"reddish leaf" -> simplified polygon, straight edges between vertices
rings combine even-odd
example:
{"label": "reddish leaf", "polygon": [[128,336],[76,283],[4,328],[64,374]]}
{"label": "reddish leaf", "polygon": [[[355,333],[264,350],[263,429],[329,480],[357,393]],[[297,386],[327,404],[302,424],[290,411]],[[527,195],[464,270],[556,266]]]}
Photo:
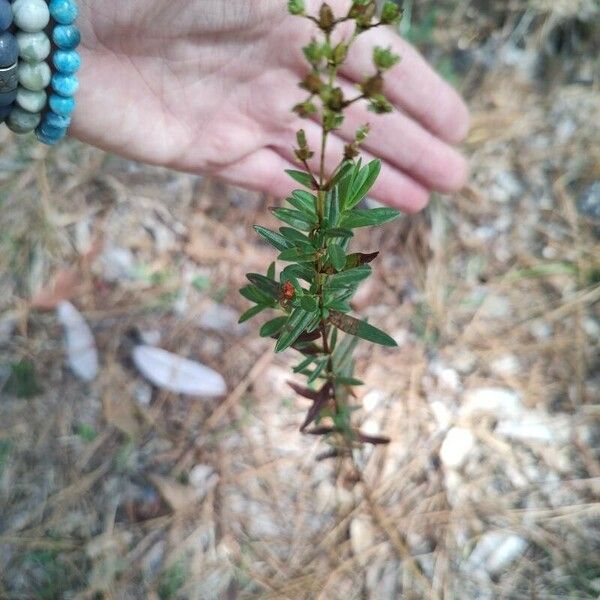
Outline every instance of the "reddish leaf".
{"label": "reddish leaf", "polygon": [[378,444],[389,444],[391,440],[385,436],[373,436],[365,434],[359,431],[356,431],[357,440],[363,443]]}

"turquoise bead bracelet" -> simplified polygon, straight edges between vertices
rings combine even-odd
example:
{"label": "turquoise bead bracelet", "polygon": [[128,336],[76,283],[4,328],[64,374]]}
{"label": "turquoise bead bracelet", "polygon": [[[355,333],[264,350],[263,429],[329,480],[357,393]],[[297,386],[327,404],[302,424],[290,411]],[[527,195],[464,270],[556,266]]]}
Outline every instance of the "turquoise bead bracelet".
{"label": "turquoise bead bracelet", "polygon": [[55,70],[51,78],[50,91],[48,101],[48,109],[42,116],[41,122],[36,129],[36,135],[39,141],[52,146],[66,136],[76,104],[74,97],[79,87],[79,82],[76,74],[81,66],[80,56],[76,49],[80,41],[80,34],[75,24],[78,14],[78,8],[75,0],[50,0],[48,5],[50,14],[54,24],[52,30],[52,40],[57,48],[52,55],[52,64]]}
{"label": "turquoise bead bracelet", "polygon": [[77,73],[81,66],[80,56],[76,49],[80,43],[81,35],[75,24],[78,14],[78,8],[75,0],[14,0],[11,5],[9,0],[0,0],[0,123],[4,121],[14,133],[28,133],[35,130],[38,140],[52,146],[66,135],[75,106],[74,96],[79,87]]}

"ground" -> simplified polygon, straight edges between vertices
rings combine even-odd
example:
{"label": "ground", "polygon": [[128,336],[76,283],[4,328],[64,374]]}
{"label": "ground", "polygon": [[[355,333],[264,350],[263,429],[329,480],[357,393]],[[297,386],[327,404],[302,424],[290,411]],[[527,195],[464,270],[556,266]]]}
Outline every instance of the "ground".
{"label": "ground", "polygon": [[[294,354],[273,355],[271,344],[257,336],[257,323],[235,324],[248,303],[237,294],[247,271],[264,270],[273,254],[252,232],[253,223],[275,224],[266,208],[278,200],[222,186],[216,181],[130,163],[72,141],[51,150],[0,131],[0,599],[208,599],[212,598],[365,599],[597,598],[600,593],[600,199],[600,75],[597,61],[599,12],[594,2],[538,2],[492,6],[481,2],[409,3],[404,31],[468,97],[474,120],[465,148],[473,166],[470,184],[456,197],[435,197],[426,212],[362,235],[356,246],[382,249],[373,280],[360,291],[355,308],[395,336],[398,351],[361,346],[357,370],[366,383],[360,392],[363,409],[357,416],[365,431],[389,435],[392,444],[358,454],[364,482],[357,482],[347,464],[315,460],[324,446],[298,433],[306,405],[287,386]],[[151,387],[133,367],[130,350],[138,338],[212,367],[224,376],[229,390],[224,399],[189,398]],[[92,328],[100,356],[100,373],[87,384],[69,369],[62,329],[54,311],[42,309],[58,296],[70,298]]]}

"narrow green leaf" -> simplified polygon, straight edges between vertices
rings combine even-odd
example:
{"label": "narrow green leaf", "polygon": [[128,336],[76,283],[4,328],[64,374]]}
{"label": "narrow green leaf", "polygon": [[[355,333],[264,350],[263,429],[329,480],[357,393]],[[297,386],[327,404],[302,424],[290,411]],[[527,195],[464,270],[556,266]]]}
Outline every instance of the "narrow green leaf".
{"label": "narrow green leaf", "polygon": [[393,220],[401,216],[400,212],[391,208],[384,207],[367,210],[357,210],[355,209],[348,213],[342,215],[340,222],[340,227],[355,228],[369,226],[378,226]]}
{"label": "narrow green leaf", "polygon": [[315,246],[309,237],[303,233],[297,230],[290,227],[282,227],[278,229],[282,236],[286,238],[293,245],[303,244],[310,245]]}
{"label": "narrow green leaf", "polygon": [[338,224],[340,213],[339,193],[337,188],[333,188],[326,196],[327,208],[327,220],[329,227],[335,228]]}
{"label": "narrow green leaf", "polygon": [[371,272],[371,268],[367,265],[362,265],[362,266],[340,272],[329,277],[326,284],[328,289],[333,290],[343,289],[348,286],[352,286],[356,285],[370,276]]}
{"label": "narrow green leaf", "polygon": [[341,271],[344,267],[346,263],[346,255],[342,247],[337,244],[331,244],[328,249],[328,254],[331,264],[337,271]]}
{"label": "narrow green leaf", "polygon": [[246,276],[250,282],[271,298],[275,299],[279,299],[279,285],[276,281],[265,276],[257,273],[248,273]]}
{"label": "narrow green leaf", "polygon": [[364,385],[364,382],[358,379],[351,377],[340,376],[336,377],[336,383],[345,384],[343,385],[359,386]]}
{"label": "narrow green leaf", "polygon": [[317,299],[313,296],[308,295],[304,295],[300,300],[300,306],[305,310],[310,312],[314,312],[318,310],[318,303]]}
{"label": "narrow green leaf", "polygon": [[317,361],[315,368],[308,378],[306,383],[310,384],[314,382],[321,374],[326,366],[329,358],[324,358]]}
{"label": "narrow green leaf", "polygon": [[349,210],[353,208],[365,197],[374,184],[380,173],[381,167],[381,161],[377,160],[373,160],[362,168],[356,178],[353,182],[348,196],[344,204],[344,210]]}
{"label": "narrow green leaf", "polygon": [[240,289],[240,294],[247,299],[258,304],[268,304],[272,302],[272,297],[262,291],[254,285],[247,285]]}
{"label": "narrow green leaf", "polygon": [[239,319],[238,323],[242,323],[250,319],[269,307],[264,305],[256,305],[243,313]]}
{"label": "narrow green leaf", "polygon": [[330,322],[335,326],[347,333],[374,343],[386,346],[394,347],[398,345],[389,335],[364,321],[359,320],[351,316],[334,311],[331,311],[330,318]]}
{"label": "narrow green leaf", "polygon": [[310,189],[314,188],[313,187],[313,180],[312,176],[308,173],[302,171],[294,170],[286,170],[285,172],[293,179],[302,185]]}
{"label": "narrow green leaf", "polygon": [[342,179],[351,174],[354,165],[352,161],[344,161],[340,167],[334,175],[329,184],[330,189],[337,185]]}
{"label": "narrow green leaf", "polygon": [[316,215],[316,204],[317,200],[315,195],[305,190],[294,190],[291,195],[287,200],[293,206],[299,210],[309,215]]}
{"label": "narrow green leaf", "polygon": [[315,276],[314,269],[310,267],[306,264],[293,264],[288,266],[283,269],[281,276],[281,280],[289,280],[288,277],[292,275],[305,281],[311,284],[313,283]]}
{"label": "narrow green leaf", "polygon": [[278,255],[278,260],[285,261],[291,261],[301,263],[312,262],[316,259],[316,255],[313,248],[311,252],[303,252],[300,248],[293,247],[285,250]]}
{"label": "narrow green leaf", "polygon": [[261,226],[255,225],[254,228],[257,233],[271,245],[277,249],[281,251],[287,249],[292,245],[285,238],[285,237],[279,234]]}
{"label": "narrow green leaf", "polygon": [[275,272],[276,266],[275,262],[271,262],[268,268],[266,276],[270,279],[274,280],[275,278]]}
{"label": "narrow green leaf", "polygon": [[306,311],[301,308],[295,308],[290,315],[288,320],[279,338],[275,347],[275,352],[281,352],[291,346],[296,340],[306,329],[314,319],[314,314],[310,312]]}
{"label": "narrow green leaf", "polygon": [[277,218],[291,226],[302,231],[310,231],[316,223],[316,218],[311,218],[297,210],[282,208],[271,209]]}
{"label": "narrow green leaf", "polygon": [[287,316],[281,316],[273,319],[269,321],[262,326],[260,330],[260,337],[270,337],[279,333],[285,324],[288,318]]}
{"label": "narrow green leaf", "polygon": [[325,236],[329,238],[350,238],[354,235],[352,231],[348,229],[335,228],[331,228],[325,232]]}

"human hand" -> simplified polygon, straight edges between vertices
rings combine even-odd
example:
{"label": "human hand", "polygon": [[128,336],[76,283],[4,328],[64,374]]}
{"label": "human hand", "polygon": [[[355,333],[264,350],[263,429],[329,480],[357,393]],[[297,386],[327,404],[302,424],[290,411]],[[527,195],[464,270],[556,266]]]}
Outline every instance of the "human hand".
{"label": "human hand", "polygon": [[[101,3],[82,0],[81,15],[83,69],[72,134],[88,143],[129,158],[184,171],[214,175],[234,184],[284,197],[294,186],[283,170],[294,167],[293,145],[297,128],[304,128],[314,148],[320,136],[320,127],[293,114],[290,108],[306,96],[297,84],[307,72],[307,65],[299,50],[312,36],[311,23],[288,15],[285,0],[154,0],[105,0]],[[431,190],[456,191],[464,185],[468,170],[466,161],[452,146],[468,133],[468,110],[456,92],[429,67],[419,53],[391,30],[376,29],[361,36],[353,48],[339,84],[348,89],[372,72],[372,46],[390,46],[403,60],[386,75],[386,94],[399,110],[377,118],[359,103],[350,108],[342,128],[330,137],[327,152],[332,168],[337,164],[347,140],[352,139],[358,126],[370,121],[372,131],[363,146],[367,158],[376,157],[383,161],[382,173],[372,193],[373,198],[411,213],[425,207]],[[329,3],[342,14],[348,0],[334,0]],[[313,1],[315,13],[321,2]]]}

